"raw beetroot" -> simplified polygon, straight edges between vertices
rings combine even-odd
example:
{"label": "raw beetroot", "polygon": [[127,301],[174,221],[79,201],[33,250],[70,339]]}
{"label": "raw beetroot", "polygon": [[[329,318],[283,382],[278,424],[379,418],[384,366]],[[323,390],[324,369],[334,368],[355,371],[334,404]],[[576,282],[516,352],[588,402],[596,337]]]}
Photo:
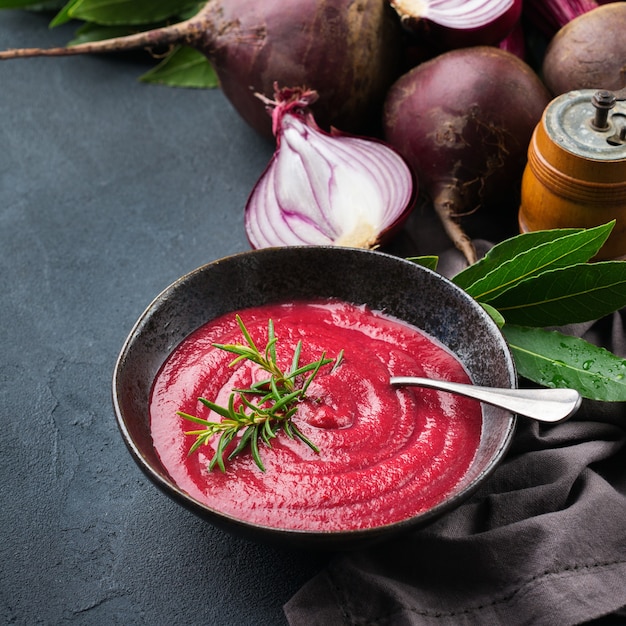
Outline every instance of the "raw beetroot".
{"label": "raw beetroot", "polygon": [[595,89],[618,90],[626,86],[626,2],[614,2],[596,8],[577,17],[559,30],[550,43],[544,57],[542,71],[545,83],[554,96],[574,90],[585,89]]}
{"label": "raw beetroot", "polygon": [[305,85],[321,94],[316,109],[318,122],[324,126],[332,124],[343,129],[362,132],[370,121],[379,115],[385,93],[398,74],[400,55],[399,19],[385,0],[211,0],[193,17],[181,23],[125,37],[48,50],[32,48],[0,52],[0,59],[36,56],[56,56],[111,52],[141,48],[156,48],[178,44],[189,45],[203,52],[213,63],[224,93],[242,117],[254,128],[263,134],[271,136],[270,121],[256,92],[272,97],[274,82],[284,85]]}
{"label": "raw beetroot", "polygon": [[494,47],[473,47],[448,52],[416,67],[397,80],[388,93],[384,110],[384,130],[387,141],[399,150],[416,171],[421,188],[427,191],[446,231],[471,264],[476,258],[472,244],[458,222],[458,217],[473,211],[482,205],[497,205],[503,211],[508,201],[517,208],[516,198],[526,160],[527,149],[533,131],[550,99],[549,93],[541,81],[528,65],[512,54]]}

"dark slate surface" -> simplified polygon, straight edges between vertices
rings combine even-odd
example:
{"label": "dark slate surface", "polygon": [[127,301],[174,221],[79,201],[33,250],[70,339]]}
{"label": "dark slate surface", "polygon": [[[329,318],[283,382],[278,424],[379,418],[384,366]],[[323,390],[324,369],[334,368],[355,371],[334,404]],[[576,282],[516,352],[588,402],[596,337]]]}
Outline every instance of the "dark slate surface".
{"label": "dark slate surface", "polygon": [[[115,425],[110,396],[111,372],[124,338],[146,305],[168,284],[191,269],[225,255],[248,249],[242,225],[242,208],[249,191],[271,155],[272,147],[241,122],[219,91],[179,90],[141,84],[136,79],[145,69],[140,60],[77,57],[0,62],[0,489],[0,624],[284,624],[282,605],[328,558],[257,545],[214,529],[168,499],[147,481],[127,452]],[[73,29],[47,30],[48,17],[9,10],[0,13],[0,48],[65,43]]]}
{"label": "dark slate surface", "polygon": [[[174,89],[145,85],[136,79],[147,68],[141,58],[76,57],[0,62],[0,495],[0,624],[170,625],[182,624],[279,626],[286,623],[281,607],[332,555],[276,548],[249,542],[212,527],[163,496],[142,474],[124,446],[115,424],[110,395],[112,369],[125,337],[142,311],[163,288],[185,273],[217,258],[249,249],[243,229],[243,208],[247,195],[272,154],[273,145],[261,139],[240,120],[220,92]],[[0,48],[64,44],[74,28],[47,29],[48,16],[0,10]],[[404,255],[435,254],[449,245],[432,216],[421,208],[390,249]],[[472,234],[491,240],[515,233],[501,216],[483,219]]]}

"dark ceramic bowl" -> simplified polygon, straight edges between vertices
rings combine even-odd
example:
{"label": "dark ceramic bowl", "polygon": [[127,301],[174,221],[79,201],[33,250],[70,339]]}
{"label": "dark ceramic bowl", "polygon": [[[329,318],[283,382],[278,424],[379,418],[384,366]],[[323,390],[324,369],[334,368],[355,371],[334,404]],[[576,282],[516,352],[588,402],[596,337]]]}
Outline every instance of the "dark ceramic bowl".
{"label": "dark ceramic bowl", "polygon": [[326,532],[281,530],[250,524],[213,510],[190,497],[174,483],[162,465],[153,447],[149,424],[148,403],[152,383],[163,362],[178,344],[193,331],[213,318],[245,307],[280,301],[321,297],[334,297],[381,310],[413,324],[435,337],[455,353],[467,369],[475,384],[507,388],[516,387],[516,373],[509,349],[496,325],[480,306],[463,291],[438,274],[408,261],[378,252],[332,247],[286,247],[247,252],[210,263],[182,277],[166,289],[150,304],[128,336],[115,367],[113,382],[113,402],[121,433],[133,457],[149,478],[171,498],[213,524],[261,540],[274,540],[300,546],[343,549],[389,538],[403,531],[419,528],[459,505],[490,475],[507,451],[515,429],[515,416],[501,409],[483,405],[483,429],[480,446],[469,472],[451,495],[440,505],[399,523],[369,529]]}

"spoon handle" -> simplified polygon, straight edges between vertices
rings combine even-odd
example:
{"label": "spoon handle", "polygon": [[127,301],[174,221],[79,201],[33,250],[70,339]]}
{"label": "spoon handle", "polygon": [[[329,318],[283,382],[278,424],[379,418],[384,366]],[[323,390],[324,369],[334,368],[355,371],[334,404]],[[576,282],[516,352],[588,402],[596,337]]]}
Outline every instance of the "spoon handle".
{"label": "spoon handle", "polygon": [[389,382],[394,386],[417,386],[451,392],[478,400],[542,422],[554,423],[566,420],[576,412],[581,404],[582,399],[577,390],[556,388],[522,389],[505,389],[472,385],[417,377],[392,377]]}

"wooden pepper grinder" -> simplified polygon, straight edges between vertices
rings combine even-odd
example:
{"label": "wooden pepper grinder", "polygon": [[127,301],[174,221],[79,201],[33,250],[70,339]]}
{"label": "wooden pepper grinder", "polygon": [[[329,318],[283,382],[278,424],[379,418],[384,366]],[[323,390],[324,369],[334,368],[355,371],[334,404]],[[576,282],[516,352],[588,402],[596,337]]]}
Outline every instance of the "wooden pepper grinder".
{"label": "wooden pepper grinder", "polygon": [[600,225],[615,219],[616,224],[608,240],[596,256],[596,260],[626,258],[626,101],[626,89],[618,92],[587,90],[572,91],[555,98],[547,107],[533,134],[528,151],[528,160],[522,181],[519,223],[521,232],[558,228],[586,228]]}

